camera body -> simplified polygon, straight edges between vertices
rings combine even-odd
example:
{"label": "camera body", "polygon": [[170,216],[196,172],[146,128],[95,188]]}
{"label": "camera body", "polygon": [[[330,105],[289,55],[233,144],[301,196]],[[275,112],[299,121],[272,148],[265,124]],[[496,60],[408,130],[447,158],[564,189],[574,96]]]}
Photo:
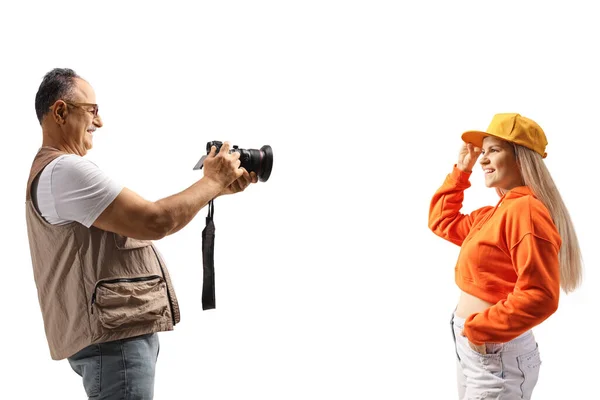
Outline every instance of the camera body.
{"label": "camera body", "polygon": [[[273,162],[273,152],[271,146],[267,145],[263,146],[260,150],[254,149],[245,149],[239,148],[236,144],[228,151],[231,153],[236,152],[240,153],[240,167],[244,168],[249,172],[255,172],[260,181],[265,182],[269,179],[271,173]],[[206,146],[206,153],[209,154],[212,146],[216,146],[216,154],[219,153],[223,144],[221,141],[209,141]],[[203,156],[194,169],[201,169],[206,156]]]}

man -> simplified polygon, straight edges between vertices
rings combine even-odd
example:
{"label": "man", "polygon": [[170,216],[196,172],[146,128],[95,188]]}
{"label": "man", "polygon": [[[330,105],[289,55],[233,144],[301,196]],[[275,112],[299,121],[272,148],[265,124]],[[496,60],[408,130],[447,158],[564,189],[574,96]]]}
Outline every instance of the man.
{"label": "man", "polygon": [[152,242],[179,231],[211,200],[220,195],[241,192],[251,183],[257,183],[257,176],[240,167],[239,152],[229,153],[229,143],[225,142],[217,156],[214,146],[204,162],[204,177],[184,191],[155,202],[150,202],[113,181],[94,164],[83,157],[92,147],[93,135],[103,125],[92,87],[71,69],[54,69],[45,75],[36,95],[35,105],[43,136],[43,143],[34,160],[27,186],[26,209],[28,233],[35,279],[47,338],[52,358],[58,360],[67,358],[71,366],[82,378],[88,397],[96,399],[153,399],[155,365],[159,346],[157,332],[171,330],[179,320],[179,307],[166,265]]}

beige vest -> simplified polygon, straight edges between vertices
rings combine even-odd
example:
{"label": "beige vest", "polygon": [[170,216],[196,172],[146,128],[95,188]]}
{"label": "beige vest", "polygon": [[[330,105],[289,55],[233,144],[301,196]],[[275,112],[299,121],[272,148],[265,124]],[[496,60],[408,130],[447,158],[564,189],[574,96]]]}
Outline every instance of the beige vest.
{"label": "beige vest", "polygon": [[125,237],[93,227],[88,228],[76,222],[60,226],[48,224],[39,214],[31,199],[31,185],[38,174],[53,160],[64,153],[51,148],[43,147],[34,159],[27,186],[26,203],[27,227],[35,281],[51,356],[55,360],[67,358],[90,344],[115,340],[154,332],[172,330],[180,318],[177,300],[165,263],[157,250],[151,242]]}

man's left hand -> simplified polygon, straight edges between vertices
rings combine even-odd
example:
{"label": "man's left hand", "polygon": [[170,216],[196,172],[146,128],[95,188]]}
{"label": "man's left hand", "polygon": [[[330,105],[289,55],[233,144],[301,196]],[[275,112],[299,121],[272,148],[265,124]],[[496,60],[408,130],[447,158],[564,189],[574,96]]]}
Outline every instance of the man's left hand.
{"label": "man's left hand", "polygon": [[258,183],[258,178],[255,172],[249,172],[243,168],[244,171],[242,176],[241,176],[222,191],[218,196],[238,193],[243,191],[252,183]]}

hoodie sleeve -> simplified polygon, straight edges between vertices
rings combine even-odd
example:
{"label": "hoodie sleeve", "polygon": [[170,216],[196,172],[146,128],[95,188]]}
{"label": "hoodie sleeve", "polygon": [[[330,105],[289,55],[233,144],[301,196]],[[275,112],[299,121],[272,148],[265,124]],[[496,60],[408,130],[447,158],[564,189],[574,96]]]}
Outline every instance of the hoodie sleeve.
{"label": "hoodie sleeve", "polygon": [[474,222],[482,213],[493,208],[489,206],[478,209],[469,214],[461,214],[460,212],[464,198],[464,190],[470,187],[469,177],[472,173],[462,171],[454,165],[453,171],[447,176],[443,184],[436,192],[431,200],[429,212],[429,228],[438,236],[460,246],[469,233]]}

